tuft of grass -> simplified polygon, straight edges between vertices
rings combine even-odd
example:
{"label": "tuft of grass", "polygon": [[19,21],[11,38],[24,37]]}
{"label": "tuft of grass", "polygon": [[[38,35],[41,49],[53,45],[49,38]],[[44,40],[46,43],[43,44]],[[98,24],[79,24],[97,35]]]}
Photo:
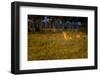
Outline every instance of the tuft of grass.
{"label": "tuft of grass", "polygon": [[[49,32],[39,33],[32,33],[34,34],[30,33],[28,35],[28,59],[29,61],[36,60],[49,60],[64,59],[76,59],[85,58],[89,57],[86,55],[88,55],[87,46],[87,37],[86,33],[80,32],[75,32],[67,31],[63,31],[69,34],[72,39],[66,40],[63,35],[63,32],[57,32],[53,33]],[[75,37],[78,35],[81,37],[79,38]]]}

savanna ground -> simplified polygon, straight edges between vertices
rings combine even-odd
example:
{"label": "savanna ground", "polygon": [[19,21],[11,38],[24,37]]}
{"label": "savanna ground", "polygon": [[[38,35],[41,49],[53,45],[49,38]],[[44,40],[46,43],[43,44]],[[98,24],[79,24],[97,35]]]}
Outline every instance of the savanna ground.
{"label": "savanna ground", "polygon": [[[88,57],[87,54],[88,56],[87,52],[88,54],[87,49],[87,34],[83,32],[80,31],[76,32],[68,31],[64,31],[62,32],[42,32],[28,33],[28,59],[29,61],[36,60],[52,60],[56,59],[54,60],[59,59],[75,59],[86,58]],[[66,38],[64,38],[64,34],[65,32],[65,36]],[[66,39],[67,37],[69,39]]]}

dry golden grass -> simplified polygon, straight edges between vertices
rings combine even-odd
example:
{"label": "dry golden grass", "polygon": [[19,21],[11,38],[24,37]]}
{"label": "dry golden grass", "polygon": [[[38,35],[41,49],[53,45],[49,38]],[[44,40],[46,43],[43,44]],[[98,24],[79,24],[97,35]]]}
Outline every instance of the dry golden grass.
{"label": "dry golden grass", "polygon": [[76,59],[83,58],[87,58],[87,35],[85,33],[75,32],[65,31],[67,32],[57,32],[53,33],[49,32],[45,33],[47,32],[43,33],[32,33],[34,34],[30,33],[28,35],[28,59],[29,61],[34,60],[47,60],[62,59]]}

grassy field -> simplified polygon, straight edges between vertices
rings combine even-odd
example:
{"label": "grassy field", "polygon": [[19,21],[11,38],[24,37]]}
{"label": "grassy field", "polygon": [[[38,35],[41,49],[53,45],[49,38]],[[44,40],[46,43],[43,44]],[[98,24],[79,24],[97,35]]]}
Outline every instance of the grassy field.
{"label": "grassy field", "polygon": [[59,32],[51,33],[53,32],[37,33],[29,33],[28,36],[28,59],[29,61],[36,60],[47,60],[62,59],[73,59],[86,58],[88,57],[87,54],[88,56],[87,51],[87,37],[86,33],[80,32],[73,32],[68,31],[64,32]]}

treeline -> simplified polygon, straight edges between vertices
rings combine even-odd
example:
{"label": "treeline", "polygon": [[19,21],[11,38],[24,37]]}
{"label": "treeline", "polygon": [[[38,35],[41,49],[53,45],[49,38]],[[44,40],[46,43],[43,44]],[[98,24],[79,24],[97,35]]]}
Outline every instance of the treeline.
{"label": "treeline", "polygon": [[72,17],[66,16],[68,17],[62,16],[49,16],[35,15],[28,15],[28,30],[29,32],[44,31],[49,31],[47,30],[55,32],[57,30],[65,30],[69,29],[74,30],[79,30],[81,26],[82,27],[87,28],[87,24],[88,18],[86,17]]}

